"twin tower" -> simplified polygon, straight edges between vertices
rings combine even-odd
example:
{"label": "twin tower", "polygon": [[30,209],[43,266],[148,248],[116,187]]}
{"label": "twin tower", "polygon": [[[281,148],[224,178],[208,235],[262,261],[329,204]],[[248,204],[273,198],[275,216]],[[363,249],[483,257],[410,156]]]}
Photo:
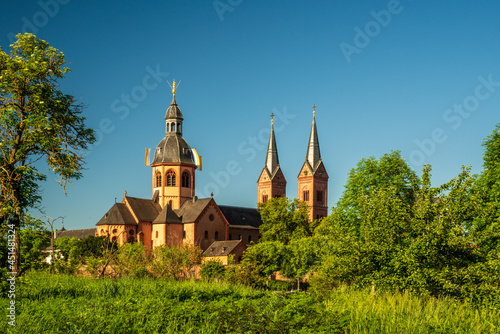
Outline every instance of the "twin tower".
{"label": "twin tower", "polygon": [[[327,194],[328,196],[328,175],[322,161],[320,151],[315,118],[315,110],[316,106],[313,106],[313,118],[310,136],[305,161],[298,176],[298,199],[305,202],[309,208],[309,217],[310,221],[328,216]],[[274,131],[273,120],[271,120],[271,128],[268,148],[264,167],[258,180],[258,203],[263,203],[271,198],[282,197],[286,197],[286,180],[280,167],[279,162],[276,141]]]}

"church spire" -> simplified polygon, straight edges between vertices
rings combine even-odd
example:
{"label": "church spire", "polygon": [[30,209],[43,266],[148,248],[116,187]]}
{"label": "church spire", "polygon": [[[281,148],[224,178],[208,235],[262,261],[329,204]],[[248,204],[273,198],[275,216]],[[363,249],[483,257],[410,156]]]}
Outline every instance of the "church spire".
{"label": "church spire", "polygon": [[321,162],[321,157],[317,132],[315,118],[315,111],[316,105],[313,105],[313,118],[310,136],[307,151],[306,157],[306,161],[310,164],[311,168],[314,170],[318,167],[320,160]]}
{"label": "church spire", "polygon": [[271,114],[271,126],[270,135],[267,153],[266,157],[265,166],[270,174],[272,177],[274,173],[279,166],[279,162],[277,149],[275,137],[274,132],[273,120],[274,114]]}

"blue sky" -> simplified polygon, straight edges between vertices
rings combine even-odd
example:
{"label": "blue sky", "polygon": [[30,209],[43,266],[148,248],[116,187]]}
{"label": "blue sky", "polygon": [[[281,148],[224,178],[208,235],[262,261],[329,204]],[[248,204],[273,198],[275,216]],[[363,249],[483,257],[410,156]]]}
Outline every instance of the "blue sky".
{"label": "blue sky", "polygon": [[9,51],[13,33],[33,32],[64,53],[72,71],[61,83],[62,90],[78,97],[88,106],[85,112],[88,126],[98,130],[98,141],[88,153],[84,178],[68,186],[66,196],[51,174],[42,185],[45,213],[33,212],[37,216],[65,217],[66,228],[91,228],[116,201],[121,201],[125,189],[130,197],[151,197],[151,168],[144,166],[144,149],[155,148],[164,135],[164,115],[172,97],[167,81],[181,80],[176,97],[184,116],[184,139],[203,156],[203,171],[196,173],[197,196],[208,196],[213,191],[218,204],[256,207],[258,177],[264,165],[271,113],[275,113],[276,136],[281,166],[287,180],[287,196],[297,197],[297,175],[304,161],[312,117],[312,105],[317,104],[316,115],[322,157],[329,175],[329,207],[333,206],[341,196],[348,172],[360,159],[400,150],[411,166],[419,172],[425,162],[433,165],[433,184],[438,185],[457,175],[462,165],[470,165],[476,174],[482,169],[482,142],[499,121],[500,97],[500,26],[498,1],[429,0],[373,1],[259,1],[237,0],[199,1],[106,1],[43,0],[5,2],[0,13],[0,46]]}

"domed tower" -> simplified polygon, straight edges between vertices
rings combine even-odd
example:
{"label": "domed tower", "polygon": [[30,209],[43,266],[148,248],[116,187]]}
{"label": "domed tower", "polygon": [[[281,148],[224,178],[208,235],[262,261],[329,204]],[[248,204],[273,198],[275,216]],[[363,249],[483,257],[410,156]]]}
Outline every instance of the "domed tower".
{"label": "domed tower", "polygon": [[175,97],[176,91],[176,82],[174,81],[172,87],[173,99],[165,114],[166,128],[166,135],[158,144],[154,153],[154,158],[151,164],[152,170],[153,198],[157,200],[162,208],[169,203],[172,209],[178,209],[185,201],[194,197],[195,185],[195,171],[197,167],[190,147],[182,136],[183,124],[182,125],[183,117],[181,111],[177,104]]}
{"label": "domed tower", "polygon": [[[286,180],[279,164],[278,154],[274,132],[273,120],[272,118],[271,123],[270,135],[265,165],[258,179],[258,203],[262,203],[272,198],[279,197],[286,197]],[[273,117],[274,113],[270,116]]]}
{"label": "domed tower", "polygon": [[305,161],[298,176],[298,198],[306,203],[309,208],[309,217],[310,221],[328,216],[328,208],[327,204],[328,192],[328,175],[322,161],[320,151],[315,119],[315,105],[313,105],[313,118],[310,136]]}

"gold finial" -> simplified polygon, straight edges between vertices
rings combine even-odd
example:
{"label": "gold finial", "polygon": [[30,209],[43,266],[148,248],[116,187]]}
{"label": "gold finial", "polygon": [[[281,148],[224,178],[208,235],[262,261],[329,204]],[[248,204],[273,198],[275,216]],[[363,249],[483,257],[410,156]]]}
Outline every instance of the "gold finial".
{"label": "gold finial", "polygon": [[270,115],[272,119],[271,121],[272,125],[274,121],[273,118],[275,116],[273,112],[271,115]]}
{"label": "gold finial", "polygon": [[175,89],[176,85],[175,79],[174,79],[172,87],[172,92],[175,97],[176,91],[176,87]]}
{"label": "gold finial", "polygon": [[315,116],[315,110],[316,106],[314,103],[312,107],[313,109],[313,116]]}

